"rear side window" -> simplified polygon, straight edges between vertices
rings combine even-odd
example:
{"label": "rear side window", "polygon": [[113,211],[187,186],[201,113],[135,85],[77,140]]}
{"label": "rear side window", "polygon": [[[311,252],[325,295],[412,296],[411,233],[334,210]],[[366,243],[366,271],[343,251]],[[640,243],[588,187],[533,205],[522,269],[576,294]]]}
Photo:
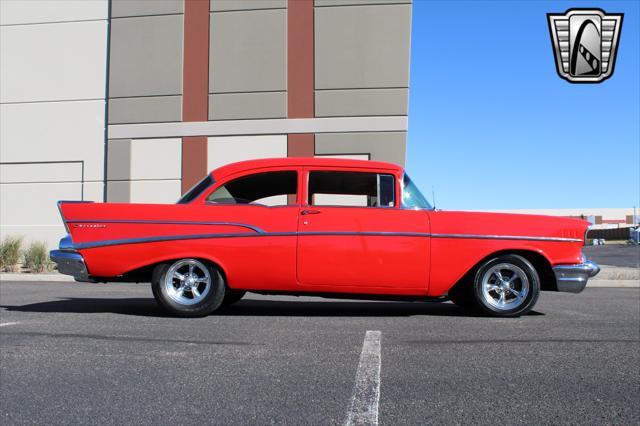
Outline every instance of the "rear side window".
{"label": "rear side window", "polygon": [[309,175],[309,194],[308,204],[318,206],[345,206],[368,207],[393,207],[395,203],[395,179],[393,175],[372,173],[354,172],[336,172],[312,171]]}
{"label": "rear side window", "polygon": [[297,183],[297,173],[294,171],[279,171],[255,174],[241,177],[230,181],[218,188],[208,196],[206,201],[210,203],[223,204],[252,204],[269,206],[296,205]]}

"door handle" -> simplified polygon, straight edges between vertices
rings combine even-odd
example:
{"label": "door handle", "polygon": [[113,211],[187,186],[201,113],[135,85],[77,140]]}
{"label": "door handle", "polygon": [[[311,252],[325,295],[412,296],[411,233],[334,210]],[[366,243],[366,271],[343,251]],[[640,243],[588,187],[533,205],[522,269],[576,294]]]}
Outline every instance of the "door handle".
{"label": "door handle", "polygon": [[301,215],[318,214],[322,212],[318,210],[302,210]]}

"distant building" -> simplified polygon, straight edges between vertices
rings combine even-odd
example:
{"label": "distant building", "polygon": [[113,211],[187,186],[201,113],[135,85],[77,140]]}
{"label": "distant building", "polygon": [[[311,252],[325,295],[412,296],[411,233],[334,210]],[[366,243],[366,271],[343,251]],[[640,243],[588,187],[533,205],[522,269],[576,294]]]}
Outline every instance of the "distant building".
{"label": "distant building", "polygon": [[528,209],[506,210],[501,210],[502,212],[526,214],[535,214],[557,216],[579,218],[586,220],[592,223],[594,229],[616,228],[621,227],[628,227],[636,225],[640,222],[640,215],[637,214],[640,210],[634,212],[634,208],[577,208],[573,209]]}
{"label": "distant building", "polygon": [[171,0],[155,1],[129,0],[55,1],[0,1],[1,58],[0,113],[0,234],[22,235],[54,245],[64,232],[55,204],[60,199],[124,202],[172,202],[210,170],[227,163],[251,158],[327,155],[388,161],[398,164],[405,163],[412,0]]}

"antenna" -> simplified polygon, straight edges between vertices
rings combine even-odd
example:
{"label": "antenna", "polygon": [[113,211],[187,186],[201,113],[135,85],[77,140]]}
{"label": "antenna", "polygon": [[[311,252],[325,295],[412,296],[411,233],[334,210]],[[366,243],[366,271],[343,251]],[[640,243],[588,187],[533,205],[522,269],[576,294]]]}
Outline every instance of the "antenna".
{"label": "antenna", "polygon": [[434,211],[436,209],[436,205],[435,190],[433,184],[432,187],[432,195],[433,203],[433,207]]}

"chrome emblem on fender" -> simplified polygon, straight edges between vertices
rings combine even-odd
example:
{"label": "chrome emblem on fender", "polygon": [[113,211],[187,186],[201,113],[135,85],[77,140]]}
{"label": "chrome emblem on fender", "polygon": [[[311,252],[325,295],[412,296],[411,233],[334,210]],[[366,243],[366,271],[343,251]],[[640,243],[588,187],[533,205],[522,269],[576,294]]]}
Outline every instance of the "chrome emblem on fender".
{"label": "chrome emblem on fender", "polygon": [[623,14],[608,14],[599,9],[569,9],[563,14],[547,14],[557,71],[560,77],[572,83],[599,83],[610,77],[613,73],[623,17]]}
{"label": "chrome emblem on fender", "polygon": [[108,227],[104,224],[100,224],[100,223],[95,224],[91,223],[92,224],[73,224],[73,227],[76,228],[90,228],[94,229],[99,228],[104,228]]}

